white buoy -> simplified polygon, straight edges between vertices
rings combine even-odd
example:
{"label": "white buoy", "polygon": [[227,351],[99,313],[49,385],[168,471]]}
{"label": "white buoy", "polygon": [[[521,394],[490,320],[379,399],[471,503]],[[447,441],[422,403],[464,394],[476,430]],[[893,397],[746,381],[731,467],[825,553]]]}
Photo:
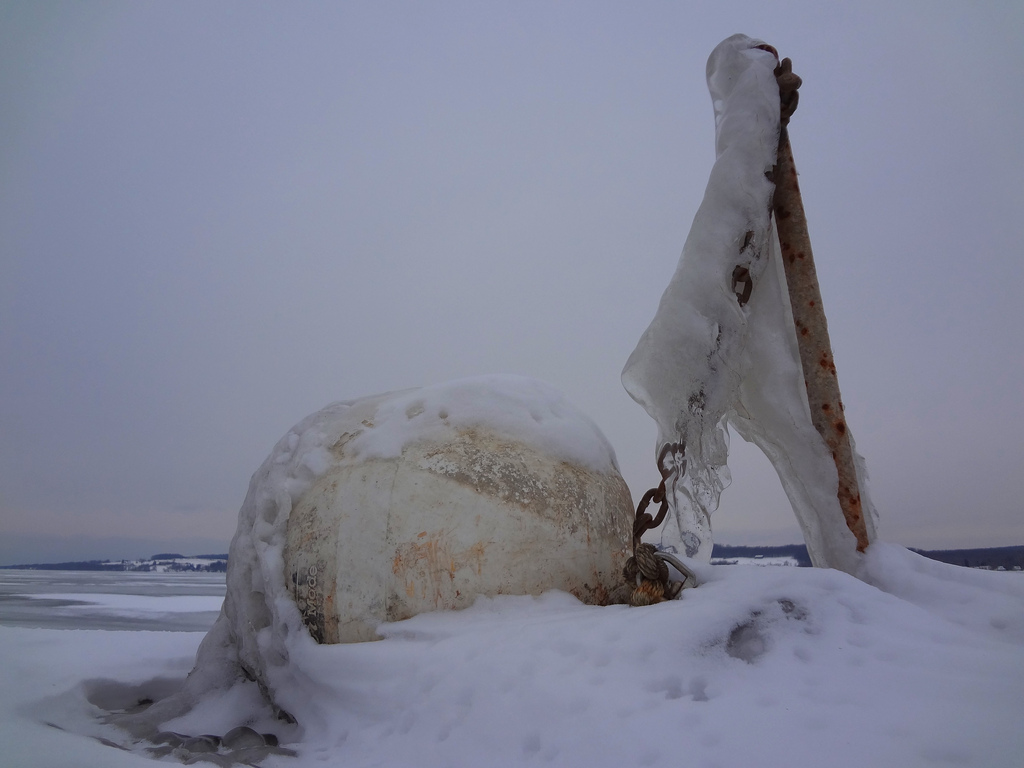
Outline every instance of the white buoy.
{"label": "white buoy", "polygon": [[594,605],[624,600],[621,571],[631,547],[632,501],[610,446],[596,425],[547,385],[524,377],[490,376],[334,404],[304,420],[285,436],[253,477],[232,546],[224,616],[239,647],[241,663],[257,676],[265,661],[255,634],[266,628],[276,634],[274,616],[282,610],[281,596],[290,597],[310,634],[322,644],[376,639],[376,626],[428,611],[468,607],[480,595],[536,595],[555,588]]}

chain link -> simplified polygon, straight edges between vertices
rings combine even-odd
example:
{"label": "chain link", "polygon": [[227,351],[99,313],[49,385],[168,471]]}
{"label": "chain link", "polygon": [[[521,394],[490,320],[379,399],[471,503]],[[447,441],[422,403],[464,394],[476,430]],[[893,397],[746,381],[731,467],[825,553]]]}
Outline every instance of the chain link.
{"label": "chain link", "polygon": [[[633,554],[627,561],[623,571],[624,580],[632,589],[630,605],[635,607],[654,604],[676,598],[684,587],[698,586],[695,574],[672,555],[658,551],[653,544],[642,542],[642,534],[659,526],[664,522],[668,509],[668,501],[665,480],[670,473],[665,471],[664,460],[669,453],[682,452],[679,445],[666,445],[661,450],[658,462],[664,476],[659,486],[646,492],[637,506],[633,529]],[[684,577],[684,582],[671,580],[668,563],[672,564]],[[657,515],[653,516],[646,511],[652,501],[660,505]],[[683,463],[678,469],[685,468]]]}

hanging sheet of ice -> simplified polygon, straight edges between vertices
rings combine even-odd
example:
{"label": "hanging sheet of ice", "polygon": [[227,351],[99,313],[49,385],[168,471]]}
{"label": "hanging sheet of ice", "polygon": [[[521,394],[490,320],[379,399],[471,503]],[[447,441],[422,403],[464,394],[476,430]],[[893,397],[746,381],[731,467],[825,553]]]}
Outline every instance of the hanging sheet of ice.
{"label": "hanging sheet of ice", "polygon": [[[716,162],[677,267],[653,318],[621,374],[626,391],[656,420],[659,433],[656,453],[672,512],[661,533],[661,547],[707,561],[712,552],[711,517],[728,482],[728,422],[740,435],[762,448],[777,471],[799,521],[813,563],[853,572],[858,564],[852,534],[847,530],[837,497],[837,474],[829,451],[811,423],[786,288],[770,213],[774,184],[770,179],[776,160],[780,128],[778,87],[773,73],[778,59],[761,41],[737,34],[720,43],[709,57],[706,74],[716,119]],[[864,472],[860,466],[862,496],[870,521],[873,510],[864,490]]]}
{"label": "hanging sheet of ice", "polygon": [[663,546],[708,561],[712,547],[710,515],[717,507],[719,495],[730,479],[727,468],[727,433],[722,420],[736,398],[746,368],[743,354],[748,325],[747,286],[755,284],[765,268],[771,231],[770,208],[774,185],[766,176],[775,166],[779,135],[779,92],[773,72],[777,64],[774,54],[756,47],[759,42],[738,34],[722,42],[709,56],[707,78],[715,113],[717,159],[675,273],[663,295],[657,313],[626,364],[621,378],[627,391],[657,421],[659,468],[665,478],[673,517],[664,528]]}

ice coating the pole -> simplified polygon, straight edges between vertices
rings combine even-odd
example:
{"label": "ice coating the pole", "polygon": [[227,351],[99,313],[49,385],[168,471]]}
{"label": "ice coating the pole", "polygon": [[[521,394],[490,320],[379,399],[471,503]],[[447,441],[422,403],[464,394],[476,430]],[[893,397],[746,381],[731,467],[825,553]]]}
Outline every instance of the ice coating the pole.
{"label": "ice coating the pole", "polygon": [[[709,561],[713,547],[711,518],[729,481],[727,424],[763,450],[777,471],[800,524],[813,563],[854,573],[859,563],[854,536],[847,528],[837,497],[838,476],[828,448],[812,425],[771,212],[780,128],[779,92],[774,72],[779,60],[769,45],[741,34],[720,42],[708,59],[707,77],[716,123],[716,160],[677,267],[653,319],[630,356],[622,373],[623,386],[659,425],[656,454],[671,512],[661,532],[661,548],[701,560]],[[873,510],[864,488],[863,463],[857,466],[866,515],[873,529]]]}

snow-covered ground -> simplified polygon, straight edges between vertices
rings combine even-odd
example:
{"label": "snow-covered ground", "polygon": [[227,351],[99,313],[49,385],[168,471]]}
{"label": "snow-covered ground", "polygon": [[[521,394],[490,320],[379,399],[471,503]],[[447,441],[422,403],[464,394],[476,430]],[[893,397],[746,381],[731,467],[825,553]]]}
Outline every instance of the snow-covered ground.
{"label": "snow-covered ground", "polygon": [[[372,643],[319,647],[306,637],[292,645],[294,661],[305,673],[296,729],[275,721],[251,683],[238,684],[166,728],[185,734],[219,734],[246,722],[261,732],[275,732],[296,757],[268,756],[262,766],[448,766],[536,764],[606,766],[972,766],[1020,766],[1024,745],[1024,581],[1022,574],[973,571],[930,561],[893,545],[872,546],[860,581],[837,570],[704,565],[701,588],[685,591],[681,600],[645,608],[587,607],[564,593],[481,600],[465,611],[427,614],[381,628],[387,639]],[[144,748],[102,721],[104,714],[168,695],[190,670],[202,632],[74,630],[0,626],[0,764],[14,768],[147,766]],[[150,611],[149,601],[88,596],[96,612]],[[206,615],[210,596],[201,594],[167,604]],[[83,599],[63,585],[64,597]]]}

